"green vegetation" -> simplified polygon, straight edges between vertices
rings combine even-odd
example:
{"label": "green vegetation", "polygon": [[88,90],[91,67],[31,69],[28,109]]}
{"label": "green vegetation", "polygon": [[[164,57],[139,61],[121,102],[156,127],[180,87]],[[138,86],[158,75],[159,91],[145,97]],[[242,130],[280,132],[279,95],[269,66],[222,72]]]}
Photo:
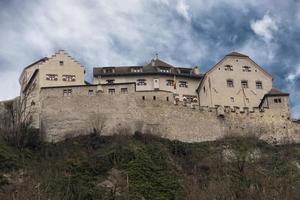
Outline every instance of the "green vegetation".
{"label": "green vegetation", "polygon": [[259,199],[297,199],[300,195],[300,144],[287,144],[279,146],[273,146],[252,137],[244,138],[239,137],[233,138],[226,138],[213,142],[191,143],[184,143],[136,133],[132,136],[98,136],[94,134],[86,136],[81,136],[54,144],[46,144],[30,145],[22,150],[11,146],[6,142],[0,140],[0,199],[108,199],[160,199]]}

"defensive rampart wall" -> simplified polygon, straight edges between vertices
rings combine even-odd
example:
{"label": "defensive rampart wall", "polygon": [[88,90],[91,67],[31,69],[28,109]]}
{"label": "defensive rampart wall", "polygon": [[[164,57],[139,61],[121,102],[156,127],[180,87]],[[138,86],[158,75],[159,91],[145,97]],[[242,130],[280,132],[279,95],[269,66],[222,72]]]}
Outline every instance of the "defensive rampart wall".
{"label": "defensive rampart wall", "polygon": [[214,140],[227,135],[231,135],[244,134],[249,135],[253,134],[271,142],[288,138],[299,141],[299,131],[296,135],[296,128],[290,120],[289,113],[284,113],[268,109],[260,110],[257,108],[217,108],[199,107],[197,103],[184,105],[181,103],[174,105],[171,93],[167,95],[163,92],[150,93],[118,94],[113,95],[102,93],[89,96],[86,91],[88,87],[83,88],[73,88],[73,95],[69,97],[62,96],[62,88],[41,89],[41,101],[40,128],[44,133],[46,141],[58,141],[79,134],[86,134],[92,132],[94,127],[104,123],[104,127],[102,133],[106,135],[122,133],[130,134],[136,131],[147,132],[155,134],[171,139],[175,139],[187,142],[196,142]]}

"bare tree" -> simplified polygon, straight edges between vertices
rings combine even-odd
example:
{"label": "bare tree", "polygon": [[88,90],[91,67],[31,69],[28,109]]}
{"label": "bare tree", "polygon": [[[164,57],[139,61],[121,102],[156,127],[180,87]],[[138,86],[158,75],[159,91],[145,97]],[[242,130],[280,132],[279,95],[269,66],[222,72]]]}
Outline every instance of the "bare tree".
{"label": "bare tree", "polygon": [[4,102],[5,113],[4,114],[4,120],[0,122],[1,123],[0,130],[2,137],[12,144],[19,148],[23,146],[26,141],[26,135],[29,128],[32,126],[33,116],[36,112],[36,102],[34,102],[34,97],[36,89],[36,83],[34,82],[32,83],[28,83],[26,87],[22,91],[20,96],[10,101]]}
{"label": "bare tree", "polygon": [[90,125],[92,129],[92,133],[99,136],[102,134],[104,127],[105,129],[105,124],[107,120],[107,118],[105,114],[103,113],[98,112],[91,116],[91,117],[89,121]]}

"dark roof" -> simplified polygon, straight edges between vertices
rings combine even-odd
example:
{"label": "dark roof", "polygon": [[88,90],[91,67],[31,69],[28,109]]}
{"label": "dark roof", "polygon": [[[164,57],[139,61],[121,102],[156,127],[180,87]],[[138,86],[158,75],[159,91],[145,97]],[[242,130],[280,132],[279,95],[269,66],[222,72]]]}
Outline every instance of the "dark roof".
{"label": "dark roof", "polygon": [[266,98],[270,96],[289,96],[289,93],[284,93],[279,90],[280,89],[272,88],[269,92],[265,94],[259,105],[259,107],[260,109],[263,104]]}
{"label": "dark roof", "polygon": [[168,68],[175,67],[171,65],[157,58],[158,59],[152,59],[150,63],[145,66],[149,66],[162,67],[170,67]]}
{"label": "dark roof", "polygon": [[45,58],[42,58],[38,60],[24,68],[24,70],[30,68],[30,67],[43,62],[47,61],[49,58],[47,57],[43,57]]}
{"label": "dark roof", "polygon": [[39,69],[36,69],[32,75],[30,79],[24,88],[22,92],[24,93],[29,87],[31,85],[39,71]]}
{"label": "dark roof", "polygon": [[279,90],[280,89],[273,88],[265,95],[270,96],[288,96],[289,94],[288,93],[284,93]]}
{"label": "dark roof", "polygon": [[[115,76],[132,76],[137,75],[135,76],[148,75],[161,75],[174,76],[174,75],[178,76],[194,78],[199,78],[199,79],[203,77],[203,75],[199,74],[195,74],[192,68],[181,68],[175,67],[165,62],[158,59],[152,59],[150,63],[145,65],[146,66],[117,66],[103,67],[99,67],[93,68],[93,77],[100,76],[110,77]],[[105,73],[105,69],[109,69],[107,68],[113,68],[115,72],[111,73]],[[133,71],[131,70],[136,68],[141,68],[143,72],[131,72]],[[180,69],[186,69],[185,73],[181,73]],[[168,72],[160,71],[160,69],[164,70],[168,69],[170,71]],[[190,70],[190,73],[186,73],[187,70]]]}
{"label": "dark roof", "polygon": [[87,85],[93,85],[93,84],[85,80],[84,83]]}
{"label": "dark roof", "polygon": [[244,57],[249,57],[246,55],[242,54],[238,52],[232,52],[226,55],[227,56],[231,56]]}

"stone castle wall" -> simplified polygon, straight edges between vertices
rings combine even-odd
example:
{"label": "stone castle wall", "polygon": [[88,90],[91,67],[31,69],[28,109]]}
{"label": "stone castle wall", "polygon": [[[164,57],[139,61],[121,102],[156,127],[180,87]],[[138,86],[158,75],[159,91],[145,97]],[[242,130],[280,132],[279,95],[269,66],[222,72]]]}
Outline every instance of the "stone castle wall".
{"label": "stone castle wall", "polygon": [[94,126],[104,122],[103,134],[108,135],[113,134],[124,133],[129,134],[138,131],[153,133],[171,139],[175,139],[187,142],[196,142],[214,140],[227,135],[246,134],[251,134],[256,135],[268,141],[279,140],[286,138],[290,138],[299,141],[299,131],[296,135],[296,126],[289,120],[289,113],[284,113],[267,109],[263,111],[253,108],[250,109],[226,108],[225,111],[215,108],[201,107],[194,105],[194,109],[189,105],[185,106],[180,103],[180,105],[173,105],[172,93],[168,94],[158,91],[154,93],[144,92],[138,92],[133,94],[111,95],[103,93],[99,93],[91,96],[87,95],[88,87],[74,87],[72,97],[63,97],[61,88],[41,89],[41,98],[40,128],[43,131],[47,141],[57,141],[79,134],[86,134],[92,132]]}

